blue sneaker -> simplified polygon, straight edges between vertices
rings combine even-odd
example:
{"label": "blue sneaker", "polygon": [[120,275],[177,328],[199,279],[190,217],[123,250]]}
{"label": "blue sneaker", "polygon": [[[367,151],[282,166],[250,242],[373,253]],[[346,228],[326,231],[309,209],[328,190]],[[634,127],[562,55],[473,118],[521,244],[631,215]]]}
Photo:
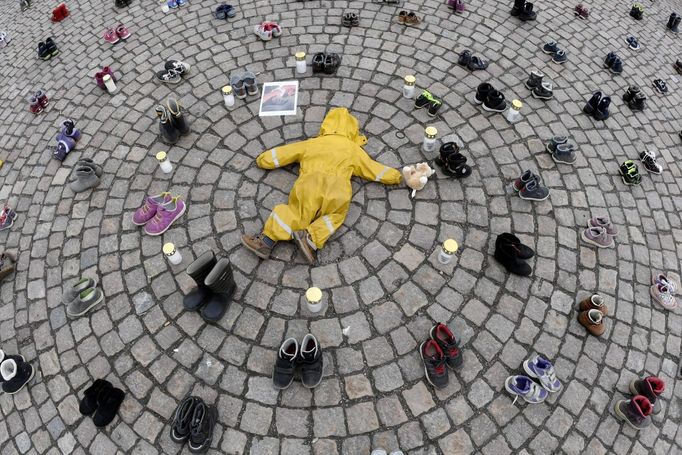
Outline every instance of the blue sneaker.
{"label": "blue sneaker", "polygon": [[621,74],[623,70],[623,63],[621,59],[617,57],[616,57],[612,64],[610,68],[610,71],[614,74]]}
{"label": "blue sneaker", "polygon": [[176,0],[176,2],[178,6],[178,7],[185,6],[183,5],[187,4],[187,0]]}
{"label": "blue sneaker", "polygon": [[167,4],[169,8],[174,9],[178,8],[178,4],[176,0],[168,0]]}
{"label": "blue sneaker", "polygon": [[635,37],[630,35],[626,39],[626,41],[630,49],[637,50],[641,47],[640,46],[636,38]]}
{"label": "blue sneaker", "polygon": [[547,54],[554,54],[559,50],[558,45],[555,41],[552,40],[544,44],[543,48],[542,46],[542,51]]}
{"label": "blue sneaker", "polygon": [[523,362],[523,367],[526,372],[531,378],[535,378],[539,380],[543,388],[549,392],[555,393],[560,391],[562,388],[562,384],[557,377],[553,365],[546,359],[538,355],[530,359]]}
{"label": "blue sneaker", "polygon": [[557,50],[554,55],[552,59],[554,63],[562,64],[566,62],[567,60],[567,53],[563,50]]}
{"label": "blue sneaker", "polygon": [[543,402],[548,396],[549,392],[538,385],[527,376],[517,375],[508,377],[505,382],[505,389],[510,393],[516,396],[513,403],[514,405],[518,397],[522,397],[526,402],[535,404]]}

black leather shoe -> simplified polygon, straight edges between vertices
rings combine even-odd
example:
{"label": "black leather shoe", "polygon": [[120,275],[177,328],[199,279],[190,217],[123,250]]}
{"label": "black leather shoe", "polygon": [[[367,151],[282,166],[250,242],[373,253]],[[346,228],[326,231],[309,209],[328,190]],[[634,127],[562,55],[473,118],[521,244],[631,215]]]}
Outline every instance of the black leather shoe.
{"label": "black leather shoe", "polygon": [[178,406],[175,412],[173,421],[170,430],[170,436],[173,441],[180,444],[185,442],[189,438],[191,431],[191,426],[194,410],[198,403],[204,403],[199,397],[189,396],[183,399]]}
{"label": "black leather shoe", "polygon": [[188,444],[190,452],[195,453],[205,453],[210,447],[212,442],[214,426],[218,418],[218,414],[217,409],[213,406],[207,405],[202,401],[195,406],[191,422],[191,426]]}
{"label": "black leather shoe", "polygon": [[317,73],[324,72],[325,57],[325,53],[317,53],[313,55],[312,63],[313,69],[313,73]]}

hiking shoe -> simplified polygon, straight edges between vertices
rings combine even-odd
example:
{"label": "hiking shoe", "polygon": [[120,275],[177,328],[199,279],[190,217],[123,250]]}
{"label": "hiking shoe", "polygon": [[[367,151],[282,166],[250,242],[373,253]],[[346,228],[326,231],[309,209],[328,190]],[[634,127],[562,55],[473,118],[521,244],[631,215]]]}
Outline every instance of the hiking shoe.
{"label": "hiking shoe", "polygon": [[488,83],[481,83],[477,88],[476,94],[474,100],[476,104],[483,104],[488,98],[491,92],[495,91],[493,87]]}
{"label": "hiking shoe", "polygon": [[537,87],[541,85],[544,74],[541,72],[537,70],[533,70],[530,74],[528,79],[525,83],[526,88],[530,89],[528,90],[533,90]]}
{"label": "hiking shoe", "polygon": [[550,192],[548,188],[540,185],[537,180],[531,180],[519,191],[519,195],[522,199],[526,200],[535,201],[542,201],[548,198]]}
{"label": "hiking shoe", "polygon": [[611,100],[609,96],[604,96],[600,100],[596,110],[594,111],[593,116],[596,120],[600,120],[602,121],[606,120],[609,116],[609,108]]}
{"label": "hiking shoe", "polygon": [[645,396],[638,395],[629,400],[621,400],[615,403],[614,410],[617,418],[624,421],[633,428],[637,430],[643,429],[651,425],[651,415],[653,410],[653,406]]}
{"label": "hiking shoe", "polygon": [[157,236],[162,234],[168,230],[173,223],[183,215],[186,209],[186,203],[179,197],[174,197],[169,201],[158,206],[157,211],[153,218],[145,224],[144,230],[148,235]]}
{"label": "hiking shoe", "polygon": [[661,94],[665,94],[668,92],[667,85],[662,79],[657,79],[652,82],[655,89]]}
{"label": "hiking shoe", "polygon": [[630,160],[626,160],[623,164],[620,165],[619,170],[622,179],[625,184],[630,186],[637,185],[641,183],[641,176],[638,171],[637,167],[634,162]]}
{"label": "hiking shoe", "polygon": [[670,291],[668,287],[662,284],[658,283],[651,286],[650,289],[650,293],[654,300],[666,309],[671,310],[676,308],[678,304],[675,298]]}
{"label": "hiking shoe", "polygon": [[621,74],[623,70],[623,63],[621,59],[617,57],[616,57],[613,62],[610,68],[611,73],[616,74]]}
{"label": "hiking shoe", "polygon": [[626,42],[631,50],[638,50],[640,49],[640,45],[635,37],[631,35],[630,35],[626,38]]}
{"label": "hiking shoe", "polygon": [[501,92],[493,89],[483,103],[483,109],[490,112],[497,112],[499,113],[504,112],[507,106],[504,96]]}
{"label": "hiking shoe", "polygon": [[90,278],[83,278],[77,282],[73,285],[65,288],[62,298],[62,303],[67,305],[76,300],[82,292],[88,289],[95,288],[96,284],[96,281]]}
{"label": "hiking shoe", "polygon": [[551,83],[546,81],[541,83],[533,89],[532,94],[533,97],[539,99],[548,100],[553,98],[553,88]]}
{"label": "hiking shoe", "polygon": [[434,99],[433,95],[427,90],[423,90],[419,96],[415,99],[414,107],[417,109],[420,109],[429,105]]}
{"label": "hiking shoe", "polygon": [[438,111],[442,105],[442,101],[437,99],[435,99],[429,104],[427,112],[429,116],[434,117],[436,116]]}
{"label": "hiking shoe", "polygon": [[448,367],[452,369],[456,369],[462,365],[463,359],[459,344],[452,332],[444,323],[438,323],[431,328],[430,335],[431,339],[437,342],[445,357],[445,361]]}
{"label": "hiking shoe", "polygon": [[307,230],[302,230],[298,231],[293,231],[293,239],[295,240],[299,250],[310,265],[314,264],[316,260],[316,248]]}
{"label": "hiking shoe", "polygon": [[612,237],[607,234],[606,230],[600,227],[588,227],[582,231],[581,238],[586,242],[600,248],[610,248],[615,246],[615,243]]}
{"label": "hiking shoe", "polygon": [[579,323],[585,327],[588,331],[590,333],[595,336],[600,336],[604,333],[606,329],[603,318],[603,314],[598,310],[594,309],[592,310],[583,311],[578,314],[578,319]]}
{"label": "hiking shoe", "polygon": [[553,136],[549,142],[546,146],[546,150],[551,154],[552,154],[556,151],[556,147],[561,144],[566,144],[567,142],[567,137],[565,136]]}
{"label": "hiking shoe", "polygon": [[274,247],[275,242],[266,240],[264,234],[252,235],[244,234],[241,238],[241,243],[248,249],[259,257],[263,259],[269,258],[272,251]]}
{"label": "hiking shoe", "polygon": [[482,70],[486,69],[489,65],[489,62],[486,60],[477,56],[472,56],[467,66],[469,70],[473,71],[478,70]]}
{"label": "hiking shoe", "polygon": [[600,101],[602,97],[602,93],[598,91],[594,93],[590,99],[587,102],[583,109],[586,114],[592,115],[597,109]]}
{"label": "hiking shoe", "polygon": [[617,235],[617,229],[607,217],[593,217],[587,220],[587,227],[600,227],[606,230],[608,235],[614,237]]}
{"label": "hiking shoe", "polygon": [[552,55],[556,53],[556,52],[560,50],[556,41],[550,40],[552,41],[549,41],[543,45],[542,50],[544,53]]}
{"label": "hiking shoe", "polygon": [[285,389],[289,387],[294,380],[296,364],[299,353],[299,346],[295,338],[289,338],[284,341],[279,349],[272,376],[273,386],[277,389]]}
{"label": "hiking shoe", "polygon": [[652,274],[652,284],[660,284],[668,288],[668,289],[671,294],[675,294],[677,290],[677,285],[674,280],[669,278],[663,274]]}
{"label": "hiking shoe", "polygon": [[630,392],[634,395],[641,395],[647,398],[653,407],[652,412],[653,416],[661,412],[661,402],[660,397],[665,389],[665,384],[663,380],[654,376],[650,376],[643,379],[633,379],[630,384],[629,387]]}
{"label": "hiking shoe", "polygon": [[565,164],[573,164],[577,160],[577,156],[574,150],[574,145],[566,143],[564,144],[560,144],[556,147],[556,151],[552,154],[552,158],[555,162]]}
{"label": "hiking shoe", "polygon": [[431,339],[424,342],[420,345],[420,354],[423,360],[425,373],[427,381],[433,386],[439,389],[445,388],[448,384],[448,371],[445,365],[446,362],[444,354],[438,343],[435,340]]}
{"label": "hiking shoe", "polygon": [[135,212],[132,220],[133,224],[140,226],[145,224],[153,218],[156,214],[160,205],[170,202],[172,198],[171,193],[167,192],[160,193],[162,194],[147,197],[142,207],[138,208]]}
{"label": "hiking shoe", "polygon": [[24,361],[9,358],[0,363],[0,375],[2,378],[2,391],[7,394],[16,394],[33,378],[35,370],[30,364]]}
{"label": "hiking shoe", "polygon": [[656,160],[654,151],[644,151],[639,154],[640,160],[648,171],[655,174],[662,174],[662,167]]}
{"label": "hiking shoe", "polygon": [[512,184],[513,189],[517,192],[521,191],[525,187],[527,183],[533,180],[539,180],[539,176],[536,175],[529,170],[527,170],[522,173],[520,177],[516,178]]}
{"label": "hiking shoe", "polygon": [[81,316],[88,312],[92,308],[104,300],[104,294],[99,288],[94,287],[85,290],[78,294],[76,298],[68,304],[66,312],[69,317],[76,317]]}
{"label": "hiking shoe", "polygon": [[300,366],[300,373],[303,386],[307,388],[315,388],[321,381],[323,373],[323,358],[318,341],[313,335],[309,333],[303,339],[300,346],[300,353],[297,364]]}
{"label": "hiking shoe", "polygon": [[534,10],[534,4],[526,1],[522,10],[518,17],[523,21],[530,21],[535,20],[537,15],[535,11]]}
{"label": "hiking shoe", "polygon": [[170,430],[170,438],[176,443],[182,444],[189,438],[191,431],[191,424],[194,411],[197,404],[202,401],[200,398],[192,396],[186,396],[180,403],[176,409],[174,415]]}
{"label": "hiking shoe", "polygon": [[563,50],[557,50],[557,51],[553,56],[552,61],[555,63],[562,64],[566,62],[567,60],[567,53]]}
{"label": "hiking shoe", "polygon": [[188,438],[188,447],[191,453],[203,453],[209,450],[212,443],[214,427],[218,418],[218,412],[215,406],[206,405],[202,400],[195,405],[190,425],[190,434]]}
{"label": "hiking shoe", "polygon": [[163,70],[156,72],[155,76],[158,81],[165,83],[172,84],[176,84],[182,81],[182,77],[179,73],[172,69],[170,70]]}
{"label": "hiking shoe", "polygon": [[601,312],[603,316],[606,316],[608,312],[608,309],[604,302],[604,298],[597,294],[595,294],[590,297],[582,300],[579,305],[580,311],[588,311],[593,309]]}
{"label": "hiking shoe", "polygon": [[523,367],[526,373],[532,378],[538,379],[543,388],[549,392],[554,393],[559,392],[562,388],[562,384],[557,377],[553,365],[548,360],[538,355],[523,362]]}
{"label": "hiking shoe", "polygon": [[544,402],[549,395],[548,391],[544,389],[527,376],[519,375],[509,376],[505,381],[505,388],[510,394],[515,395],[513,403],[514,405],[519,397],[523,398],[528,403],[536,404]]}

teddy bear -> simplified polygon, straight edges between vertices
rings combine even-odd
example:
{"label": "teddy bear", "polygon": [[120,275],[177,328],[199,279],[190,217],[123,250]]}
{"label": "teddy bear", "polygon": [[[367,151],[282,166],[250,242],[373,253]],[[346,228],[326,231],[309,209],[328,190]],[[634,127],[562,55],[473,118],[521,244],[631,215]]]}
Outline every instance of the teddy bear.
{"label": "teddy bear", "polygon": [[425,162],[422,162],[415,165],[405,166],[402,170],[403,177],[408,187],[412,189],[411,197],[415,196],[417,191],[423,189],[427,182],[429,177],[436,172]]}

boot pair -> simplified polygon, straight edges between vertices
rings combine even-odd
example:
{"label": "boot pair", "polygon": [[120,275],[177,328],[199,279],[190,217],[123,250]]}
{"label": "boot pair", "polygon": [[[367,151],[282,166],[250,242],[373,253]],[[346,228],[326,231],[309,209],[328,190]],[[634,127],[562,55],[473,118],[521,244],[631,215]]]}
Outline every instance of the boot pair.
{"label": "boot pair", "polygon": [[12,227],[18,215],[16,212],[7,206],[5,206],[0,213],[0,231],[8,229]]}
{"label": "boot pair", "polygon": [[210,323],[214,323],[220,320],[226,311],[236,288],[230,263],[227,258],[221,258],[217,261],[213,252],[209,250],[202,254],[188,266],[186,272],[198,286],[184,297],[183,302],[185,309],[192,311],[198,311],[203,319]]}
{"label": "boot pair", "polygon": [[546,100],[552,99],[553,95],[553,87],[552,83],[547,81],[543,81],[544,75],[543,73],[537,70],[533,70],[530,74],[528,80],[525,82],[525,86],[531,91],[534,98]]}
{"label": "boot pair", "polygon": [[510,233],[502,233],[496,239],[494,256],[497,261],[504,266],[506,270],[513,274],[523,276],[529,276],[532,271],[531,266],[525,261],[533,257],[535,253],[530,247],[522,244],[519,238]]}
{"label": "boot pair", "polygon": [[459,346],[459,343],[448,326],[442,323],[437,323],[430,331],[430,338],[420,345],[420,353],[424,366],[427,381],[436,388],[441,389],[447,387],[449,381],[448,368],[454,370],[462,366],[463,360],[462,352]]}
{"label": "boot pair", "polygon": [[631,86],[625,91],[627,92],[623,95],[623,99],[630,109],[634,111],[640,111],[644,110],[647,97],[643,94],[638,86]]}
{"label": "boot pair", "polygon": [[103,67],[101,71],[97,72],[94,77],[96,82],[97,86],[106,91],[107,89],[103,79],[105,75],[109,75],[114,83],[117,79],[111,68],[107,66],[108,67]]}
{"label": "boot pair", "polygon": [[157,105],[155,109],[159,122],[160,135],[163,141],[169,144],[175,144],[181,136],[187,135],[190,131],[189,123],[183,112],[182,107],[176,99],[169,98],[165,106],[161,105]]}
{"label": "boot pair", "polygon": [[565,136],[554,136],[546,146],[546,150],[551,154],[553,160],[558,163],[567,164],[573,164],[577,158],[574,145],[568,142],[568,138]]}
{"label": "boot pair", "polygon": [[643,19],[644,7],[641,3],[634,3],[632,7],[630,13],[629,13],[631,17],[635,18],[637,20],[641,20]]}
{"label": "boot pair", "polygon": [[595,294],[590,297],[582,300],[579,304],[579,311],[577,316],[578,322],[586,328],[589,333],[595,336],[600,336],[605,332],[606,328],[604,319],[608,311],[607,307],[602,296]]}
{"label": "boot pair", "polygon": [[6,354],[0,348],[0,384],[3,392],[9,394],[16,394],[33,378],[34,372],[34,368],[28,363],[27,363],[22,355],[12,355]]}
{"label": "boot pair", "polygon": [[92,415],[93,421],[96,427],[100,428],[104,427],[113,421],[126,394],[121,389],[114,387],[110,382],[103,379],[96,379],[92,385],[84,391],[84,395],[79,405],[79,410],[82,415],[88,416]]}
{"label": "boot pair", "polygon": [[599,91],[594,93],[590,99],[587,102],[583,109],[586,114],[593,116],[596,120],[600,120],[605,121],[609,116],[609,108],[611,100],[610,97],[601,95],[603,93]]}
{"label": "boot pair", "polygon": [[483,70],[487,68],[489,64],[488,61],[480,57],[472,55],[471,51],[467,50],[463,50],[458,59],[458,64],[467,68],[472,71],[477,70]]}
{"label": "boot pair", "polygon": [[471,167],[466,164],[467,158],[460,153],[459,146],[453,142],[446,142],[440,146],[439,157],[435,158],[435,163],[439,166],[445,175],[457,178],[463,178],[469,176],[472,172]]}
{"label": "boot pair", "polygon": [[621,59],[613,52],[609,52],[604,60],[604,68],[609,69],[611,73],[616,74],[621,74],[623,70],[623,63]]}
{"label": "boot pair", "polygon": [[530,21],[536,19],[536,12],[532,10],[534,7],[533,3],[527,2],[524,0],[515,0],[514,5],[511,11],[511,16],[517,16],[523,21]]}
{"label": "boot pair", "polygon": [[37,114],[41,112],[48,106],[49,102],[48,98],[46,94],[43,90],[38,90],[35,94],[28,99],[30,111],[35,114]]}
{"label": "boot pair", "polygon": [[673,12],[670,16],[666,26],[668,29],[675,33],[679,33],[679,27],[681,20],[682,22],[682,17],[678,16],[677,13]]}
{"label": "boot pair", "polygon": [[662,408],[660,396],[665,391],[665,384],[663,380],[654,376],[650,376],[643,379],[633,379],[629,385],[629,390],[633,397],[629,400],[621,400],[615,403],[614,410],[617,417],[630,425],[634,429],[639,430],[648,427],[651,423],[651,416],[659,414]]}
{"label": "boot pair", "polygon": [[540,177],[529,170],[525,170],[518,178],[516,178],[512,184],[512,188],[518,193],[521,199],[533,201],[542,201],[548,198],[550,193],[549,189],[541,183]]}
{"label": "boot pair", "polygon": [[62,298],[62,303],[67,306],[66,312],[69,317],[76,317],[84,315],[91,309],[100,303],[104,301],[104,292],[97,287],[97,282],[91,278],[82,278],[71,286],[65,288]]}
{"label": "boot pair", "polygon": [[216,407],[212,405],[207,405],[201,398],[194,396],[187,396],[180,403],[176,409],[170,431],[170,436],[173,441],[180,444],[187,442],[189,451],[193,453],[205,453],[210,447],[212,442],[214,427],[218,419],[218,411]]}
{"label": "boot pair", "polygon": [[484,110],[491,112],[495,112],[502,113],[507,107],[504,95],[500,92],[492,87],[492,85],[488,83],[482,83],[477,88],[474,100],[476,104],[482,104]]}
{"label": "boot pair", "polygon": [[313,74],[323,73],[328,74],[334,74],[337,70],[341,62],[341,58],[338,54],[334,53],[327,54],[323,53],[317,53],[313,55],[312,64]]}
{"label": "boot pair", "polygon": [[431,92],[427,90],[423,90],[419,96],[415,100],[414,105],[415,109],[419,109],[427,107],[427,112],[430,117],[435,117],[442,105],[442,100],[434,96]]}
{"label": "boot pair", "polygon": [[636,164],[631,160],[626,160],[619,166],[619,170],[623,183],[629,186],[633,186],[641,184],[641,176],[639,172]]}
{"label": "boot pair", "polygon": [[61,3],[53,10],[51,20],[53,22],[59,22],[69,16],[69,11],[65,3]]}
{"label": "boot pair", "polygon": [[59,54],[59,50],[51,37],[47,38],[45,42],[39,42],[38,47],[38,57],[43,60],[47,60],[52,58]]}
{"label": "boot pair", "polygon": [[285,389],[289,387],[295,378],[297,371],[304,387],[309,388],[314,388],[321,382],[323,371],[323,358],[318,341],[313,334],[308,333],[303,339],[300,346],[295,338],[289,338],[284,341],[279,349],[272,376],[274,389]]}
{"label": "boot pair", "polygon": [[99,185],[100,183],[103,172],[102,167],[96,164],[91,159],[83,158],[78,161],[73,169],[70,186],[72,190],[76,193],[82,192],[95,187]]}

